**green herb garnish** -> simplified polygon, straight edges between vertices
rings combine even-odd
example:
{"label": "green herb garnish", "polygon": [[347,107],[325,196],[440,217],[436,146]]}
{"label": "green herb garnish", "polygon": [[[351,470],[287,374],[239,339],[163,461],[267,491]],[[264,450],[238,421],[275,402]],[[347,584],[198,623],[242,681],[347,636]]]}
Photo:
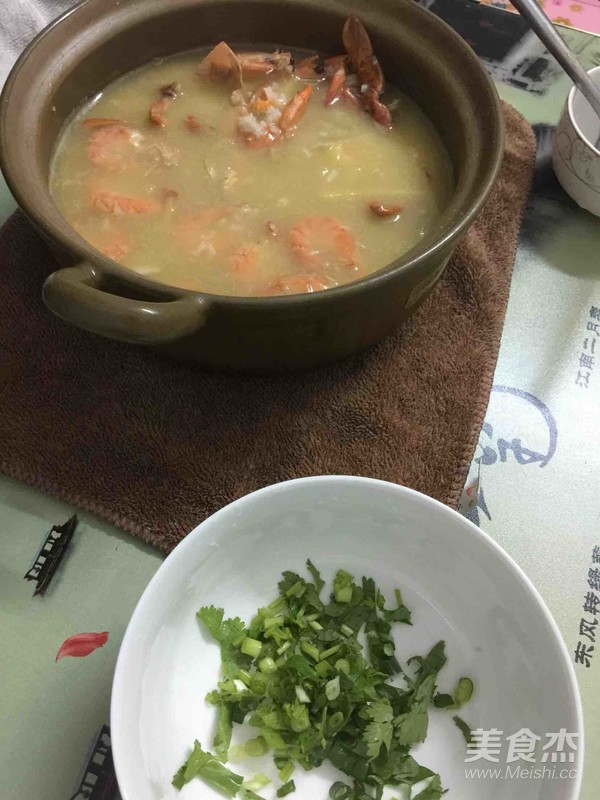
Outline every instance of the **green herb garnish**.
{"label": "green herb garnish", "polygon": [[296,788],[293,780],[290,780],[279,788],[276,793],[278,798],[282,798],[295,791]]}
{"label": "green herb garnish", "polygon": [[435,706],[439,708],[445,708],[449,710],[458,710],[470,700],[474,689],[473,682],[468,678],[463,677],[459,681],[454,691],[453,695],[445,694],[437,694],[433,701]]}
{"label": "green herb garnish", "polygon": [[472,736],[471,727],[463,720],[458,716],[453,716],[453,720],[463,735],[463,736],[468,746],[472,743]]}
{"label": "green herb garnish", "polygon": [[243,777],[234,773],[228,769],[213,755],[202,750],[199,742],[195,741],[193,750],[187,761],[175,775],[172,782],[175,787],[180,789],[195,777],[200,777],[210,785],[228,797],[235,797],[242,785]]}
{"label": "green herb garnish", "polygon": [[[380,800],[384,786],[409,789],[428,780],[414,800],[438,800],[444,792],[439,775],[418,764],[410,754],[410,747],[426,739],[430,706],[457,710],[470,699],[474,688],[471,679],[461,678],[453,694],[436,694],[437,675],[446,662],[444,642],[438,642],[427,655],[410,658],[404,670],[397,659],[391,629],[394,623],[411,624],[410,613],[396,589],[396,608],[387,608],[385,599],[372,579],[363,578],[360,585],[343,569],[336,574],[329,602],[320,597],[325,584],[316,566],[306,562],[312,582],[293,572],[285,572],[278,585],[279,595],[268,607],[260,608],[248,627],[238,618],[226,620],[223,609],[204,607],[196,614],[220,645],[223,677],[206,699],[217,707],[217,728],[213,743],[216,755],[204,752],[197,741],[190,756],[172,780],[177,789],[197,776],[227,796],[254,799],[264,775],[247,782],[224,766],[230,746],[233,723],[248,722],[258,733],[235,751],[239,754],[258,757],[271,750],[281,783],[276,795],[283,798],[296,790],[291,776],[297,764],[309,771],[327,760],[348,776],[349,782],[335,782],[329,791],[331,800]],[[367,654],[356,636],[364,629]],[[465,736],[469,726],[453,717]]]}

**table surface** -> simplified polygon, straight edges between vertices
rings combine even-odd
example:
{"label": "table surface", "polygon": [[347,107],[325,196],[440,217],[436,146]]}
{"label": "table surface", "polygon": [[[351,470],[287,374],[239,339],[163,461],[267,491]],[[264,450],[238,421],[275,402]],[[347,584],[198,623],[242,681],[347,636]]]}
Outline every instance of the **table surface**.
{"label": "table surface", "polygon": [[[600,365],[590,367],[588,385],[577,385],[581,356],[595,335],[589,325],[600,306],[600,226],[597,219],[575,207],[555,184],[548,168],[541,162],[519,246],[495,382],[473,469],[478,478],[479,495],[468,515],[506,549],[536,585],[554,615],[574,661],[583,698],[586,727],[586,762],[581,800],[595,800],[600,782],[600,700],[597,691],[600,657],[581,619],[593,620],[583,609],[594,550],[600,544],[598,473],[600,458]],[[87,513],[79,513],[80,522],[69,551],[45,596],[32,597],[32,585],[23,579],[50,527],[69,518],[74,510],[59,500],[0,475],[0,626],[4,643],[0,653],[0,770],[3,800],[65,800],[77,792],[90,746],[102,726],[108,723],[111,682],[118,650],[128,619],[142,591],[163,560],[161,554]],[[570,84],[543,50],[526,32],[520,19],[486,6],[476,6],[465,0],[425,0],[424,4],[457,27],[488,65],[502,97],[521,111],[535,126],[543,152],[549,141],[549,127],[556,124]],[[66,637],[81,631],[110,631],[108,644],[88,658],[53,661],[58,648]],[[600,63],[600,38],[569,30],[569,41],[587,67]],[[0,182],[0,223],[15,206],[4,184]],[[583,659],[580,643],[588,646],[588,660]]]}

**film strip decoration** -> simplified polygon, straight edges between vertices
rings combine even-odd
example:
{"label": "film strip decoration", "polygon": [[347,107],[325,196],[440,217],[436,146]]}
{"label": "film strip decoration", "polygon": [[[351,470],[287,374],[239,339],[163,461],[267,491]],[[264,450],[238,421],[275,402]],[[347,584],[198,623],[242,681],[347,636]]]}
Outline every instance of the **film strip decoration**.
{"label": "film strip decoration", "polygon": [[83,773],[79,787],[69,800],[120,800],[112,755],[110,731],[109,726],[103,725],[93,743],[90,756]]}
{"label": "film strip decoration", "polygon": [[69,520],[62,525],[52,527],[40,549],[32,566],[25,575],[24,580],[35,581],[36,585],[34,595],[43,594],[49,585],[64,555],[71,540],[77,525],[77,518],[74,514]]}

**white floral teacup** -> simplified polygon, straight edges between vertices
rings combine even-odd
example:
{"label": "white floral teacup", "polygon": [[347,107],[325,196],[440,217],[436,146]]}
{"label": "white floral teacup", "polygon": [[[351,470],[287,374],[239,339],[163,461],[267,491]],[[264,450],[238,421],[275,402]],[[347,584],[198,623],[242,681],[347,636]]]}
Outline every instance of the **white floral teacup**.
{"label": "white floral teacup", "polygon": [[[600,217],[600,151],[598,144],[600,133],[600,119],[580,92],[574,86],[569,93],[555,136],[553,151],[553,167],[559,181],[564,189],[580,206]],[[600,89],[600,67],[596,67],[588,73]]]}

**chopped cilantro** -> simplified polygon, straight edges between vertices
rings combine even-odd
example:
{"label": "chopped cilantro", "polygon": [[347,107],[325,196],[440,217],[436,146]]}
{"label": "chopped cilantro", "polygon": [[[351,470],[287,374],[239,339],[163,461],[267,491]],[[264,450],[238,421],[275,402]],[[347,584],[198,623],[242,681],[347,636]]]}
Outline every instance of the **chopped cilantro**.
{"label": "chopped cilantro", "polygon": [[434,775],[431,781],[426,788],[414,797],[413,800],[439,800],[445,792],[442,787],[439,775]]}
{"label": "chopped cilantro", "polygon": [[307,561],[307,568],[313,579],[313,581],[318,595],[326,584],[322,579],[320,573],[312,563],[309,558]]}
{"label": "chopped cilantro", "polygon": [[227,619],[223,619],[224,615],[224,609],[209,606],[201,609],[197,614],[198,619],[207,627],[215,640],[221,644],[231,644],[236,646],[240,644],[247,635],[245,624],[239,618]]}
{"label": "chopped cilantro", "polygon": [[175,775],[173,779],[173,784],[176,788],[181,789],[187,783],[196,777],[201,777],[208,784],[228,797],[234,797],[242,786],[243,778],[228,769],[213,755],[202,750],[199,742],[195,740],[193,751],[186,762]]}
{"label": "chopped cilantro", "polygon": [[472,741],[472,736],[471,727],[463,720],[458,716],[453,716],[453,720],[461,732],[468,746]]}
{"label": "chopped cilantro", "polygon": [[388,699],[379,699],[374,702],[365,708],[365,715],[371,720],[364,729],[363,738],[367,745],[367,754],[369,758],[376,758],[379,754],[383,744],[388,752],[391,750],[392,737],[394,732],[393,719],[394,716],[392,707]]}
{"label": "chopped cilantro", "polygon": [[[248,782],[224,766],[230,746],[233,725],[245,722],[258,730],[239,750],[250,757],[271,751],[282,784],[276,794],[282,798],[296,790],[291,776],[297,764],[308,770],[328,761],[348,776],[348,784],[340,780],[332,785],[329,795],[332,800],[380,800],[385,786],[406,790],[429,781],[413,800],[439,800],[444,792],[439,775],[418,764],[410,754],[410,747],[426,739],[430,706],[458,709],[469,700],[474,690],[471,679],[461,678],[452,695],[436,693],[438,674],[446,662],[444,641],[437,642],[427,655],[410,658],[411,669],[401,669],[391,629],[395,623],[411,624],[411,616],[399,590],[395,590],[396,608],[386,608],[386,600],[372,579],[365,578],[359,583],[345,570],[337,571],[329,599],[321,597],[326,584],[312,561],[306,562],[310,580],[292,571],[284,572],[278,585],[279,595],[270,605],[259,609],[248,627],[240,618],[226,619],[223,608],[203,607],[196,616],[220,645],[223,677],[206,699],[217,708],[217,722],[213,745],[216,755],[204,752],[197,741],[189,758],[172,780],[178,789],[197,776],[226,796],[249,800],[261,800],[254,790],[263,786],[261,774]],[[471,732],[461,719],[453,718],[465,737]],[[402,687],[389,682],[394,675],[402,675]],[[357,636],[364,629],[366,652]]]}

